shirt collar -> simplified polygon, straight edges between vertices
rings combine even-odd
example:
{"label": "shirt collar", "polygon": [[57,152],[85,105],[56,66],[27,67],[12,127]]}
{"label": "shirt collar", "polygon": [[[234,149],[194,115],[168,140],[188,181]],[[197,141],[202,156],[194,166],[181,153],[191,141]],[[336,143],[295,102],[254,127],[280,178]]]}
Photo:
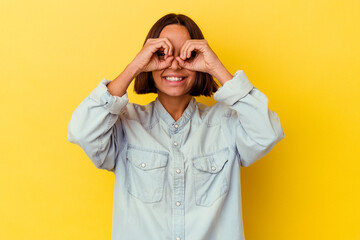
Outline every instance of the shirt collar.
{"label": "shirt collar", "polygon": [[182,129],[191,118],[196,106],[196,101],[194,97],[192,97],[188,105],[180,118],[176,121],[172,118],[172,117],[166,110],[157,97],[155,100],[155,109],[159,116],[170,128],[170,129],[174,129],[174,131],[181,129]]}

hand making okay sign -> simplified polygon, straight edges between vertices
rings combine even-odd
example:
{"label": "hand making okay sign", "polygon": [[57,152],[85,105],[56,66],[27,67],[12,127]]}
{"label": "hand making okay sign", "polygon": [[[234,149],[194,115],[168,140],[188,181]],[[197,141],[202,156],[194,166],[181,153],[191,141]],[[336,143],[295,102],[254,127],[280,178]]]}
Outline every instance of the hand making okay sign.
{"label": "hand making okay sign", "polygon": [[222,64],[217,56],[210,47],[205,39],[190,39],[185,42],[180,51],[179,56],[176,57],[176,59],[179,63],[180,66],[189,70],[196,71],[205,72],[211,74],[219,67],[223,65]]}

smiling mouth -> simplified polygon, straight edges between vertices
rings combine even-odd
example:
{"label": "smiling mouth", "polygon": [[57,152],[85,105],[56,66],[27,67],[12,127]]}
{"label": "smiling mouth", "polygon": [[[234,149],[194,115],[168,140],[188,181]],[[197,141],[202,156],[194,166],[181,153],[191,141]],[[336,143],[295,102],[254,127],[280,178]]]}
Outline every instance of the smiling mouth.
{"label": "smiling mouth", "polygon": [[175,82],[183,81],[183,80],[187,78],[185,77],[164,77],[162,78],[168,81]]}

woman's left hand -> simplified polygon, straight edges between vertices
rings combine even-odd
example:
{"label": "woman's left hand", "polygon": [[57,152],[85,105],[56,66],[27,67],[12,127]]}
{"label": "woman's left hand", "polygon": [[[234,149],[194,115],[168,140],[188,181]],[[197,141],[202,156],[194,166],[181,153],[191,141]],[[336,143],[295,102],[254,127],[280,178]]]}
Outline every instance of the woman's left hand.
{"label": "woman's left hand", "polygon": [[175,57],[181,67],[190,70],[194,71],[198,71],[208,73],[212,75],[219,67],[222,67],[222,64],[219,59],[216,55],[212,50],[205,39],[190,39],[185,42],[180,51],[179,56]]}
{"label": "woman's left hand", "polygon": [[[180,51],[179,56],[175,57],[181,67],[189,70],[203,72],[207,73],[211,75],[217,79],[222,85],[229,80],[231,80],[233,77],[229,71],[224,66],[216,55],[212,50],[205,39],[190,39],[185,42]],[[191,55],[195,53],[195,56]]]}

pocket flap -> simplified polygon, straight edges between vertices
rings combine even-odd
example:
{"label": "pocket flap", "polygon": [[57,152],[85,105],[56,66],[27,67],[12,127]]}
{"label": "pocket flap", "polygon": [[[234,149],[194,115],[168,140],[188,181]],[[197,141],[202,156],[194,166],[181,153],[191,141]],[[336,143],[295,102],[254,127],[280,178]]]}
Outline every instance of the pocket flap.
{"label": "pocket flap", "polygon": [[149,170],[164,167],[167,165],[168,159],[168,154],[166,153],[154,152],[146,150],[142,150],[133,148],[129,148],[127,152],[127,159],[131,161],[133,165],[143,170]]}
{"label": "pocket flap", "polygon": [[201,171],[212,173],[217,173],[222,170],[225,164],[228,160],[228,153],[227,149],[208,155],[204,156],[200,156],[193,159],[193,164],[195,168]]}

